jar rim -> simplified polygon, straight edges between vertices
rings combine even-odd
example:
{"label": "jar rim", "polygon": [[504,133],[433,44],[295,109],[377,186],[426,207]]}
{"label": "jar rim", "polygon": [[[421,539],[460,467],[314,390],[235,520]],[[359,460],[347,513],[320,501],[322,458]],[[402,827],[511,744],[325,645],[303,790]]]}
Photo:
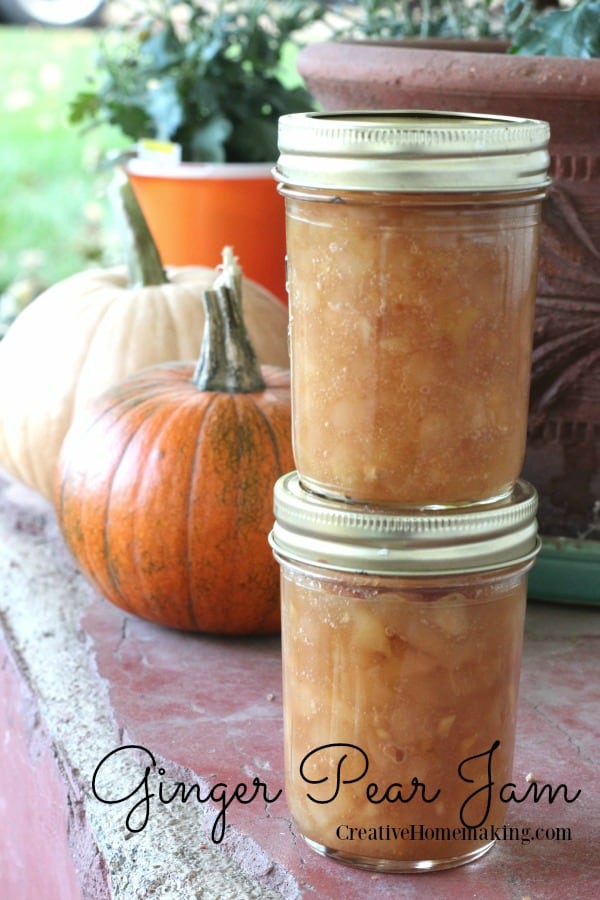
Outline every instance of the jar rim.
{"label": "jar rim", "polygon": [[280,117],[278,137],[280,156],[273,173],[278,182],[304,187],[415,192],[446,192],[522,190],[548,187],[550,127],[547,122],[533,119],[451,111],[399,109],[293,113]]}
{"label": "jar rim", "polygon": [[282,557],[316,566],[359,573],[409,575],[481,572],[528,562],[534,558],[540,547],[536,522],[537,493],[531,484],[521,479],[516,483],[510,496],[493,504],[446,509],[407,510],[353,503],[322,497],[303,487],[297,471],[281,476],[274,488],[275,522],[269,538],[273,551]]}

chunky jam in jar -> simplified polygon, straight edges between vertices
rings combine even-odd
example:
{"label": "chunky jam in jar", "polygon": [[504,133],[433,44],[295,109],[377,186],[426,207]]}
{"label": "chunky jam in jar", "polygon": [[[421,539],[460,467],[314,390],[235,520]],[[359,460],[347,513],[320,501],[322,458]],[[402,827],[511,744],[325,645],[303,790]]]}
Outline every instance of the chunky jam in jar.
{"label": "chunky jam in jar", "polygon": [[287,236],[295,462],[305,484],[322,493],[360,501],[391,502],[420,506],[481,501],[507,494],[521,471],[525,449],[535,292],[539,203],[522,198],[492,203],[429,198],[426,202],[392,196],[368,197],[344,193],[333,203],[287,195]]}
{"label": "chunky jam in jar", "polygon": [[[282,615],[287,803],[296,826],[317,851],[368,867],[393,869],[442,868],[475,858],[493,844],[493,829],[503,824],[507,805],[499,800],[499,786],[511,781],[526,585],[522,571],[467,580],[419,579],[413,584],[387,578],[369,578],[313,571],[283,564]],[[495,787],[489,788],[490,770]]]}
{"label": "chunky jam in jar", "polygon": [[[476,138],[470,119],[445,115],[440,120],[392,118],[357,120],[331,116],[328,131],[317,132],[327,149],[321,159],[318,139],[310,156],[293,116],[281,126],[282,157],[276,173],[286,202],[294,454],[303,484],[318,493],[354,501],[425,507],[491,502],[508,494],[520,473],[525,451],[537,266],[539,221],[547,155],[541,152],[539,177],[524,179],[518,123],[507,127],[512,143],[492,127],[494,119],[484,119]],[[546,133],[529,124],[523,127],[536,147]],[[416,149],[406,138],[416,130],[426,136]],[[318,116],[313,127],[325,128]],[[500,158],[488,157],[494,148]]]}
{"label": "chunky jam in jar", "polygon": [[286,795],[292,818],[301,835],[315,851],[360,867],[400,872],[447,868],[469,862],[490,849],[507,812],[500,788],[511,781],[526,592],[526,576],[537,551],[535,490],[519,481],[509,498],[496,506],[436,514],[421,512],[406,516],[321,498],[303,489],[296,473],[279,480],[275,490],[276,521],[270,540],[281,567],[282,637]]}

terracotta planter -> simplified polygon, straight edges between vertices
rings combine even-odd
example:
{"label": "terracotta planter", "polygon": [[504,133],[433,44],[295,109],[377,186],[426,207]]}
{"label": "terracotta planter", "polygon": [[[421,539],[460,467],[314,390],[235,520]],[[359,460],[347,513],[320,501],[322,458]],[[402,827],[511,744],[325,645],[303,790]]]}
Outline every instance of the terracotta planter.
{"label": "terracotta planter", "polygon": [[195,265],[215,266],[219,263],[223,246],[232,245],[246,276],[265,286],[285,303],[285,220],[283,199],[279,196],[271,172],[272,164],[203,164],[185,163],[171,167],[160,166],[153,162],[134,159],[128,163],[128,174],[159,250],[163,264],[176,266]]}
{"label": "terracotta planter", "polygon": [[515,57],[504,53],[504,45],[487,45],[482,53],[464,45],[409,42],[341,42],[309,45],[298,56],[298,69],[324,110],[406,108],[443,109],[538,118],[551,123],[552,185],[544,205],[527,457],[523,473],[540,491],[540,524],[543,534],[573,537],[586,536],[597,522],[600,493],[600,60],[530,57]]}

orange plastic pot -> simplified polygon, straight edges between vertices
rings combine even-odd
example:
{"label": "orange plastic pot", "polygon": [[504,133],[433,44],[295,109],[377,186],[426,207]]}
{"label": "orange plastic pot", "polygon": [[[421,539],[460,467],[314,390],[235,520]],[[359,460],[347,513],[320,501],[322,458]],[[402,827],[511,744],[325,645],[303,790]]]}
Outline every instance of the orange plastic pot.
{"label": "orange plastic pot", "polygon": [[203,265],[215,266],[220,262],[223,246],[231,245],[246,275],[270,290],[284,302],[288,302],[285,287],[285,215],[283,198],[279,196],[271,171],[272,164],[200,163],[184,163],[170,167],[147,160],[133,159],[128,164],[128,174],[159,251],[163,264],[167,266]]}

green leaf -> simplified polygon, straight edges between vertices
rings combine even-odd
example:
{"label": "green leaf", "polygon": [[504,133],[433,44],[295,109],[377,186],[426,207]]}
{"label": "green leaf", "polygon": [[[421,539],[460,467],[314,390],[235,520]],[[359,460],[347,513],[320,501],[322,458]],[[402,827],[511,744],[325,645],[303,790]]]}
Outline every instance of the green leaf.
{"label": "green leaf", "polygon": [[102,108],[100,98],[94,93],[90,91],[81,91],[70,103],[68,116],[70,124],[78,124],[88,119],[95,119]]}
{"label": "green leaf", "polygon": [[125,103],[106,104],[106,109],[107,117],[104,121],[121,129],[122,133],[135,141],[152,135],[153,131],[152,122],[145,109],[135,105],[129,105]]}
{"label": "green leaf", "polygon": [[580,0],[570,9],[548,11],[531,21],[513,36],[511,51],[523,55],[539,55],[590,58],[600,57],[600,0]]}

